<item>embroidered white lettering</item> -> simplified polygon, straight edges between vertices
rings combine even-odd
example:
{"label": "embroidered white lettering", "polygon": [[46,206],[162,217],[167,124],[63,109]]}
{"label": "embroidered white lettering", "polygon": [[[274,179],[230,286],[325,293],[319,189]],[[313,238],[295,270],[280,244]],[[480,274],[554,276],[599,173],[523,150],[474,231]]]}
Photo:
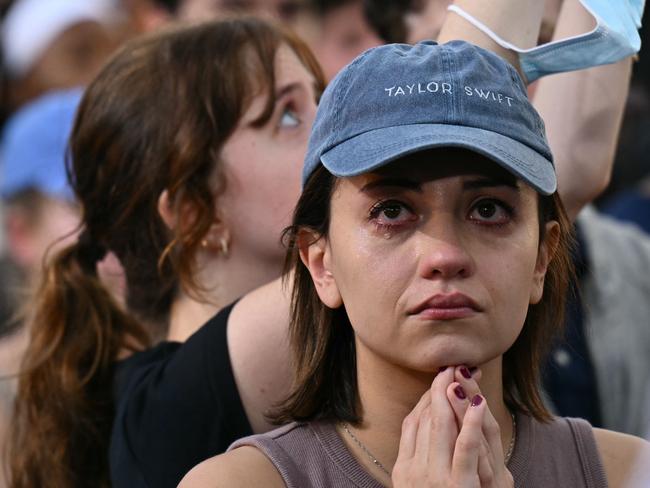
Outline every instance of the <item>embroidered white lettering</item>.
{"label": "embroidered white lettering", "polygon": [[447,83],[442,83],[442,93],[445,94],[445,93],[452,94],[452,89],[451,84]]}
{"label": "embroidered white lettering", "polygon": [[505,97],[507,101],[509,106],[512,106],[511,101],[515,100],[514,99],[510,97],[507,96]]}
{"label": "embroidered white lettering", "polygon": [[487,100],[488,99],[491,92],[488,90],[489,91],[485,91],[481,89],[475,88],[474,91],[482,98]]}
{"label": "embroidered white lettering", "polygon": [[395,96],[400,95],[405,95],[405,93],[401,86],[398,86],[395,92]]}
{"label": "embroidered white lettering", "polygon": [[467,86],[465,86],[465,92],[467,96],[473,96],[473,92],[471,87]]}
{"label": "embroidered white lettering", "polygon": [[414,84],[412,85],[406,85],[409,91],[409,94],[412,94],[413,92],[413,90],[415,86]]}
{"label": "embroidered white lettering", "polygon": [[[439,90],[439,86],[437,82],[429,82],[426,87],[427,91],[432,92],[430,93],[435,93]],[[431,88],[434,87],[436,88]]]}
{"label": "embroidered white lettering", "polygon": [[392,96],[392,91],[395,87],[394,85],[393,87],[383,89],[388,92],[388,95],[389,97]]}
{"label": "embroidered white lettering", "polygon": [[426,90],[422,88],[421,82],[417,84],[418,88],[418,93],[426,93]]}

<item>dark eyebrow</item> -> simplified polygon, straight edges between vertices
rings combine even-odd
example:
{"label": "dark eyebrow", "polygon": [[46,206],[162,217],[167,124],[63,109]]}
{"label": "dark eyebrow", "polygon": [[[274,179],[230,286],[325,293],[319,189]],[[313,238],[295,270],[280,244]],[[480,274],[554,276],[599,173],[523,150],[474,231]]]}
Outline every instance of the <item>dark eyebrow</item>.
{"label": "dark eyebrow", "polygon": [[380,178],[368,183],[361,188],[359,192],[367,193],[377,188],[396,187],[414,191],[421,193],[422,189],[421,183],[416,181],[403,178],[393,178],[387,177],[385,178]]}
{"label": "dark eyebrow", "polygon": [[481,177],[473,179],[463,182],[463,190],[482,189],[486,188],[505,187],[503,186],[519,191],[520,189],[517,180],[513,179],[497,179],[486,177]]}

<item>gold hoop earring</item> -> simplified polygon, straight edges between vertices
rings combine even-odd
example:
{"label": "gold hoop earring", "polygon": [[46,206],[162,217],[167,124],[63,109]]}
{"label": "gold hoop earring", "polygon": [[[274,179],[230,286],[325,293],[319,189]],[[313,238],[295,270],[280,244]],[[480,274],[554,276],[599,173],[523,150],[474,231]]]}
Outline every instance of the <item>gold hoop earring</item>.
{"label": "gold hoop earring", "polygon": [[221,253],[225,256],[223,257],[227,257],[229,252],[229,245],[228,241],[225,237],[221,237],[219,241],[220,243]]}

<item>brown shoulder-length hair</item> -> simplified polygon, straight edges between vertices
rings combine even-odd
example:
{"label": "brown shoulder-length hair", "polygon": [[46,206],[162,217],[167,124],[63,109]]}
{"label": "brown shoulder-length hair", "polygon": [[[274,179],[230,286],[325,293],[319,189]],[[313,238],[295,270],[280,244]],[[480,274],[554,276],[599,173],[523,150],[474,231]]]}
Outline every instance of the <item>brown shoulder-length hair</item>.
{"label": "brown shoulder-length hair", "polygon": [[[83,210],[79,240],[52,257],[45,271],[43,281],[34,302],[30,344],[25,354],[11,430],[9,462],[11,487],[109,487],[108,444],[113,413],[111,390],[114,363],[122,351],[142,349],[165,333],[172,299],[179,286],[201,296],[195,277],[195,255],[215,216],[215,199],[226,183],[220,171],[220,151],[256,94],[267,94],[267,105],[255,124],[261,127],[272,115],[275,103],[274,57],[280,45],[288,45],[323,88],[325,82],[318,64],[305,44],[289,32],[259,19],[238,18],[185,27],[130,41],[113,57],[86,91],[79,107],[70,144],[69,171],[72,186]],[[119,258],[126,280],[126,310],[119,306],[97,276],[97,262],[109,251]],[[158,199],[165,189],[178,218],[183,208],[182,224],[172,234],[158,215]]]}
{"label": "brown shoulder-length hair", "polygon": [[[299,236],[306,230],[316,236],[327,237],[330,219],[330,203],[337,179],[321,165],[314,172],[305,185],[300,199],[295,209],[292,226],[286,229],[284,235],[288,250],[285,268],[293,277],[291,310],[290,341],[294,363],[294,383],[290,396],[272,413],[271,418],[278,423],[296,420],[300,421],[326,419],[355,423],[359,422],[355,342],[353,330],[344,308],[330,309],[320,301],[309,272],[299,257]],[[550,221],[558,221],[560,229],[559,243],[546,275],[542,300],[538,304],[530,306],[522,332],[503,358],[503,379],[505,402],[511,409],[523,411],[544,422],[552,417],[543,403],[540,393],[540,365],[554,339],[562,331],[566,297],[574,274],[570,254],[573,243],[572,228],[557,192],[550,196],[539,196],[538,203],[540,242],[545,236],[545,224]]]}

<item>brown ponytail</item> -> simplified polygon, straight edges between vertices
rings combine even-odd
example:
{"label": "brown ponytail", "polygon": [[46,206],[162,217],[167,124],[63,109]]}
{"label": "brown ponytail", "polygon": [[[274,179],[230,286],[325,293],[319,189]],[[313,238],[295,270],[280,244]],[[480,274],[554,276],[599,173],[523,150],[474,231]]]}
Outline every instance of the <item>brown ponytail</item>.
{"label": "brown ponytail", "polygon": [[48,265],[36,300],[30,343],[24,358],[25,372],[20,382],[10,441],[12,446],[20,446],[20,456],[11,456],[12,487],[27,487],[108,486],[108,441],[112,417],[111,386],[112,366],[127,337],[142,348],[149,343],[147,334],[141,326],[121,310],[110,294],[98,280],[95,270],[97,260],[102,256],[82,239],[78,243],[59,252]]}

